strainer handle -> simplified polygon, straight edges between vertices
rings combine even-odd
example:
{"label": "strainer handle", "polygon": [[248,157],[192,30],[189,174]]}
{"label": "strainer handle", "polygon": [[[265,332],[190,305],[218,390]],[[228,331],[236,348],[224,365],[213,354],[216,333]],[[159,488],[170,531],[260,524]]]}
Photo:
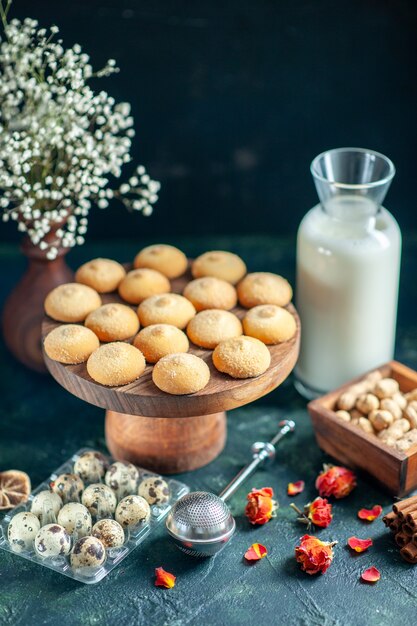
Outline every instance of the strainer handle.
{"label": "strainer handle", "polygon": [[219,495],[219,496],[224,502],[231,497],[237,490],[254,472],[258,466],[266,460],[275,457],[275,446],[287,433],[295,431],[295,423],[291,420],[284,420],[279,423],[280,428],[279,430],[272,440],[268,443],[255,443],[252,449],[255,450],[254,456],[252,461],[244,467]]}

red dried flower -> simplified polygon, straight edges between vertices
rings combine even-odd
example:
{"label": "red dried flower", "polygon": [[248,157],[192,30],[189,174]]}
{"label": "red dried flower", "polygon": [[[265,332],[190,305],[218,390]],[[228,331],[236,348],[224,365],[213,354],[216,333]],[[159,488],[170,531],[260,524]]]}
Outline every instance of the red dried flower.
{"label": "red dried flower", "polygon": [[267,555],[267,551],[266,547],[261,544],[257,543],[254,543],[246,552],[244,556],[245,559],[249,561],[255,561],[259,560],[263,558]]}
{"label": "red dried flower", "polygon": [[163,587],[168,588],[172,588],[175,586],[176,576],[166,571],[161,567],[155,568],[155,575],[156,577],[155,582],[155,586]]}
{"label": "red dried flower", "polygon": [[313,502],[308,505],[308,511],[307,516],[310,521],[316,526],[324,528],[328,527],[331,522],[333,517],[332,512],[332,505],[328,503],[328,499],[317,497]]}
{"label": "red dried flower", "polygon": [[293,483],[289,483],[287,487],[287,492],[288,496],[292,496],[296,495],[300,493],[304,490],[305,485],[304,481],[300,480]]}
{"label": "red dried flower", "polygon": [[344,467],[328,465],[324,465],[323,471],[317,477],[315,485],[319,492],[320,496],[328,497],[333,496],[337,499],[344,498],[353,490],[356,485],[356,476],[352,471]]}
{"label": "red dried flower", "polygon": [[348,546],[353,550],[359,553],[366,551],[367,549],[373,545],[373,543],[372,539],[368,538],[369,539],[362,539],[364,540],[354,537],[350,537],[347,542]]}
{"label": "red dried flower", "polygon": [[360,509],[358,512],[358,517],[363,520],[370,522],[374,521],[381,514],[383,509],[380,505],[374,505],[372,509]]}
{"label": "red dried flower", "polygon": [[277,503],[273,498],[274,493],[272,488],[263,488],[261,489],[253,489],[247,496],[248,503],[245,509],[245,513],[251,524],[266,524],[271,518],[275,516],[275,512],[277,508]]}
{"label": "red dried flower", "polygon": [[336,542],[331,543],[327,542],[323,542],[314,536],[304,535],[300,540],[300,544],[295,549],[295,557],[297,562],[301,564],[301,569],[308,574],[313,575],[319,573],[325,573],[331,564],[334,555],[332,549]]}
{"label": "red dried flower", "polygon": [[374,583],[380,580],[381,575],[379,571],[376,567],[371,567],[367,569],[361,574],[361,579],[366,582]]}

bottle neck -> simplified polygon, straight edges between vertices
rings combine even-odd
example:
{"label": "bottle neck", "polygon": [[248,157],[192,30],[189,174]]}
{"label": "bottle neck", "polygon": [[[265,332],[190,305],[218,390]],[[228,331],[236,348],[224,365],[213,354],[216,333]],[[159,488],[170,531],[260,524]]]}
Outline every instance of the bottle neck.
{"label": "bottle neck", "polygon": [[368,229],[374,227],[379,209],[378,205],[367,197],[351,195],[342,195],[340,196],[334,196],[320,203],[320,205],[325,214],[341,223],[352,225],[356,225]]}

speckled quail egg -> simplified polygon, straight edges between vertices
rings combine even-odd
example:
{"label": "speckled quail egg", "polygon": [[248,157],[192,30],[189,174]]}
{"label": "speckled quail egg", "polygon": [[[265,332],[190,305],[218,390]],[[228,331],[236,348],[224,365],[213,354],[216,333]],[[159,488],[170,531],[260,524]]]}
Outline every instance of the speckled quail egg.
{"label": "speckled quail egg", "polygon": [[148,521],[150,517],[150,507],[146,500],[140,496],[132,495],[124,498],[118,504],[115,515],[116,521],[118,521],[124,528],[138,524],[138,523]]}
{"label": "speckled quail egg", "polygon": [[125,539],[125,535],[122,526],[116,521],[112,519],[102,519],[95,524],[92,530],[92,535],[100,540],[106,548],[117,548],[123,546]]}
{"label": "speckled quail egg", "polygon": [[116,496],[112,489],[106,485],[100,483],[96,483],[88,486],[84,491],[82,495],[82,504],[87,507],[91,515],[102,518],[111,516],[114,512],[116,508],[117,502]]}
{"label": "speckled quail egg", "polygon": [[50,485],[52,491],[60,496],[64,503],[73,502],[79,502],[84,488],[83,482],[79,476],[75,474],[65,473],[58,476]]}
{"label": "speckled quail egg", "polygon": [[105,476],[105,483],[117,493],[119,498],[122,498],[127,495],[135,494],[137,489],[137,484],[139,476],[139,473],[137,469],[133,464],[127,462],[115,461],[108,469]]}
{"label": "speckled quail egg", "polygon": [[151,505],[160,504],[164,504],[169,501],[170,493],[167,482],[160,477],[147,477],[139,484],[138,494],[144,498]]}
{"label": "speckled quail egg", "polygon": [[35,550],[39,556],[44,558],[70,554],[71,542],[70,537],[64,527],[58,524],[47,524],[40,529],[35,538]]}
{"label": "speckled quail egg", "polygon": [[40,517],[46,513],[51,509],[56,517],[63,504],[61,497],[56,493],[54,493],[48,490],[43,490],[36,495],[33,500],[31,506],[31,512]]}
{"label": "speckled quail egg", "polygon": [[8,540],[13,551],[16,552],[20,552],[32,549],[35,538],[40,528],[40,523],[37,516],[30,512],[24,511],[14,515],[8,526]]}
{"label": "speckled quail egg", "polygon": [[76,530],[79,539],[91,533],[92,525],[92,520],[91,515],[87,508],[83,504],[76,502],[72,502],[63,506],[58,515],[57,522],[66,529],[66,531],[71,535]]}
{"label": "speckled quail egg", "polygon": [[105,474],[109,464],[108,459],[100,452],[91,450],[83,453],[78,457],[74,464],[74,473],[79,475],[84,482],[91,483],[97,483]]}
{"label": "speckled quail egg", "polygon": [[70,556],[71,567],[74,569],[98,567],[104,563],[106,557],[106,553],[104,545],[98,538],[92,536],[88,536],[78,540],[73,549]]}

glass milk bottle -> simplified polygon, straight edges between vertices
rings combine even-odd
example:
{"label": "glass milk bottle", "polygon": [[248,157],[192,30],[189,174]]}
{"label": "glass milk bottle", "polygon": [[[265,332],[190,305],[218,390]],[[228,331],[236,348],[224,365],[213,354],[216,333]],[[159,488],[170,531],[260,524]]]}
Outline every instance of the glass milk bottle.
{"label": "glass milk bottle", "polygon": [[297,242],[297,289],[296,302],[301,320],[301,351],[295,372],[297,389],[306,397],[311,398],[337,387],[350,379],[391,359],[394,352],[401,246],[401,234],[395,218],[381,205],[395,173],[393,163],[385,156],[374,151],[355,148],[341,148],[322,153],[313,160],[311,169],[320,202],[305,215],[299,227]]}

